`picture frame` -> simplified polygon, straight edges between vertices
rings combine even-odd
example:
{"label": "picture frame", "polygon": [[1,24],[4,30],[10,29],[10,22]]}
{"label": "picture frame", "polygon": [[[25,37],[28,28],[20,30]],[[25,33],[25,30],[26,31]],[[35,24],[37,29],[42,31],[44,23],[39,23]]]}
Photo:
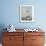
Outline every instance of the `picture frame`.
{"label": "picture frame", "polygon": [[33,5],[20,5],[20,22],[33,22],[34,20],[34,9]]}

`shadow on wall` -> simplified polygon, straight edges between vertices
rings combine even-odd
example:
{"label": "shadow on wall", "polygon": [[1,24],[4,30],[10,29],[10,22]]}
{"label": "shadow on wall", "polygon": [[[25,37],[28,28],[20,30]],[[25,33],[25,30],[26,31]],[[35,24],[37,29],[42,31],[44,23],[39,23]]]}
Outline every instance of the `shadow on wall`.
{"label": "shadow on wall", "polygon": [[4,24],[0,24],[0,43],[2,43],[2,35],[3,37],[2,32],[6,32],[3,30],[5,27],[5,25]]}

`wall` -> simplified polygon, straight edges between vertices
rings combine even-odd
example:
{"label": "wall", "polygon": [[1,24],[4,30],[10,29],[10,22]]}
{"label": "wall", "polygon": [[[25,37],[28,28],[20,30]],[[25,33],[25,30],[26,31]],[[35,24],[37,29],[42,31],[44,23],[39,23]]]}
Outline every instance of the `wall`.
{"label": "wall", "polygon": [[[46,1],[44,0],[40,1],[42,0],[1,0],[1,10],[0,21],[0,25],[3,24],[6,26],[10,24],[12,24],[17,28],[25,28],[34,27],[38,27],[39,25],[43,27],[46,27],[46,20],[45,22],[46,18],[46,5],[45,7]],[[24,4],[25,5],[33,5],[34,7],[34,11],[35,21],[30,23],[21,23],[19,20],[19,6]]]}

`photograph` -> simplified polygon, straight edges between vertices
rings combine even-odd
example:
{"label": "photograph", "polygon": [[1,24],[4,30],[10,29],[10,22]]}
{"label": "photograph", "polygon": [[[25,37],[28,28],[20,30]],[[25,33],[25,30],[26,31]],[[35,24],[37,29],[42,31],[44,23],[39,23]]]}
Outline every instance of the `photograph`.
{"label": "photograph", "polygon": [[21,5],[20,8],[20,22],[32,22],[34,17],[34,10],[32,5]]}

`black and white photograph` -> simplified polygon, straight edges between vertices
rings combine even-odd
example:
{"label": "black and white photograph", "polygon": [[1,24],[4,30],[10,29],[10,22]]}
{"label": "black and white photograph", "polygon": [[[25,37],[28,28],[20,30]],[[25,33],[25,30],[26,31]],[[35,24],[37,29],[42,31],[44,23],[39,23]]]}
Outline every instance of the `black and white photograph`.
{"label": "black and white photograph", "polygon": [[32,22],[34,18],[34,7],[31,5],[21,5],[20,8],[20,22]]}

